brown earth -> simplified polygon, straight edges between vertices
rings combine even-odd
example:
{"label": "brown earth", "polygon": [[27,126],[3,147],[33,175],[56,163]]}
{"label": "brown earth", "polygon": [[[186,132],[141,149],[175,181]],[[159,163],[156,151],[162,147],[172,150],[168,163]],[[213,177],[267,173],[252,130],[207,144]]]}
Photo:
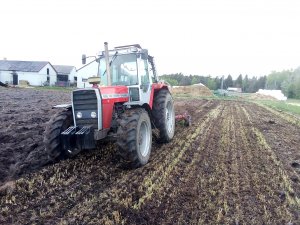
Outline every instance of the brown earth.
{"label": "brown earth", "polygon": [[175,100],[176,112],[189,111],[193,118],[193,125],[187,128],[177,124],[175,138],[171,143],[162,145],[154,144],[150,162],[142,168],[131,170],[123,169],[115,158],[115,145],[111,143],[101,146],[97,150],[84,152],[73,159],[50,164],[37,169],[47,162],[43,149],[42,138],[45,123],[53,112],[51,105],[69,101],[69,93],[50,92],[29,90],[17,90],[16,92],[0,89],[1,123],[5,129],[0,134],[1,162],[2,182],[9,175],[22,177],[15,181],[6,183],[7,191],[0,196],[0,224],[142,224],[300,224],[300,185],[299,181],[300,169],[300,129],[296,120],[248,102],[238,101],[199,100]]}
{"label": "brown earth", "polygon": [[195,96],[193,97],[201,96],[208,97],[213,96],[213,94],[211,90],[205,86],[199,85],[192,85],[188,86],[177,86],[172,88],[172,94],[182,95]]}
{"label": "brown earth", "polygon": [[25,172],[34,170],[48,163],[48,158],[44,151],[43,138],[43,134],[46,124],[55,111],[51,108],[54,105],[66,102],[70,102],[70,92],[60,93],[56,91],[41,91],[29,89],[9,88],[0,88],[0,113],[1,111],[0,122],[1,126],[0,133],[0,186],[4,181],[13,177],[17,177]]}

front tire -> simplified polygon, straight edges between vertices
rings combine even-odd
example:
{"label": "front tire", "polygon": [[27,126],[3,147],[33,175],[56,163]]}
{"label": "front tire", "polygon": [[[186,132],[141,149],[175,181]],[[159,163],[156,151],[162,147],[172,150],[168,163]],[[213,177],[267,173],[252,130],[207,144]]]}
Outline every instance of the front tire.
{"label": "front tire", "polygon": [[121,119],[119,122],[119,127],[117,132],[118,136],[117,144],[119,148],[119,154],[126,164],[134,168],[140,167],[146,164],[149,160],[150,155],[151,151],[152,141],[152,132],[150,120],[148,113],[144,109],[140,108],[136,109],[128,110],[122,114]]}
{"label": "front tire", "polygon": [[60,134],[69,127],[73,125],[73,122],[72,111],[68,110],[66,111],[62,111],[55,114],[50,120],[47,126],[45,131],[44,142],[46,151],[50,160],[55,160],[56,158],[60,158],[69,157],[69,156],[68,152],[63,150],[60,137]]}
{"label": "front tire", "polygon": [[162,143],[167,143],[171,141],[174,135],[175,131],[175,116],[173,100],[171,95],[168,90],[162,89],[164,90],[161,90],[155,95],[153,105],[153,110],[152,114],[154,118],[154,122],[159,131],[159,137],[158,141]]}

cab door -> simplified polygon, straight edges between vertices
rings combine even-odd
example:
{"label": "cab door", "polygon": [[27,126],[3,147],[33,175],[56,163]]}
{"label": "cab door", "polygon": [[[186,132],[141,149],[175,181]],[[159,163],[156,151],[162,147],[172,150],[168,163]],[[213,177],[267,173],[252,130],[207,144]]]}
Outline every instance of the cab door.
{"label": "cab door", "polygon": [[152,82],[149,75],[148,62],[146,59],[138,58],[138,64],[139,82],[140,103],[144,104],[145,103],[149,104],[150,99],[151,89]]}

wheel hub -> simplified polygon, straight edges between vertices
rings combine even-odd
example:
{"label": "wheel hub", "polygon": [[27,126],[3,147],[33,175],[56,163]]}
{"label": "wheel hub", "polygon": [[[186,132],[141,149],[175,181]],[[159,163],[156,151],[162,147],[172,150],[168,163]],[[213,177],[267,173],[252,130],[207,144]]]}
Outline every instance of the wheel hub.
{"label": "wheel hub", "polygon": [[138,140],[140,152],[143,157],[147,156],[148,152],[149,154],[150,146],[150,130],[147,123],[144,121],[143,121],[140,128],[139,138]]}
{"label": "wheel hub", "polygon": [[171,133],[173,129],[174,125],[174,117],[173,108],[171,102],[168,102],[166,109],[166,121],[167,129],[168,133]]}

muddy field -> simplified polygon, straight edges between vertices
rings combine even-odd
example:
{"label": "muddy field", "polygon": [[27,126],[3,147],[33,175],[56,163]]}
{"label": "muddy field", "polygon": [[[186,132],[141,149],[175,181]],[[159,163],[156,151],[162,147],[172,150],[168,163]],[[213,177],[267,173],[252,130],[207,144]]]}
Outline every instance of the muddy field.
{"label": "muddy field", "polygon": [[[0,120],[1,124],[0,137],[0,181],[8,187],[5,192],[0,193],[0,224],[143,224],[300,224],[300,130],[299,121],[292,117],[260,107],[252,103],[239,101],[195,100],[184,100],[176,99],[176,112],[189,111],[193,118],[193,126],[187,128],[177,124],[175,138],[171,143],[163,145],[153,144],[151,160],[145,167],[134,170],[127,170],[121,167],[119,161],[115,159],[115,144],[108,144],[101,146],[96,150],[82,153],[74,159],[50,163],[45,155],[42,141],[45,124],[53,113],[51,106],[69,101],[69,93],[61,93],[53,91],[15,90],[0,89]],[[5,182],[17,178],[16,182]]]}

